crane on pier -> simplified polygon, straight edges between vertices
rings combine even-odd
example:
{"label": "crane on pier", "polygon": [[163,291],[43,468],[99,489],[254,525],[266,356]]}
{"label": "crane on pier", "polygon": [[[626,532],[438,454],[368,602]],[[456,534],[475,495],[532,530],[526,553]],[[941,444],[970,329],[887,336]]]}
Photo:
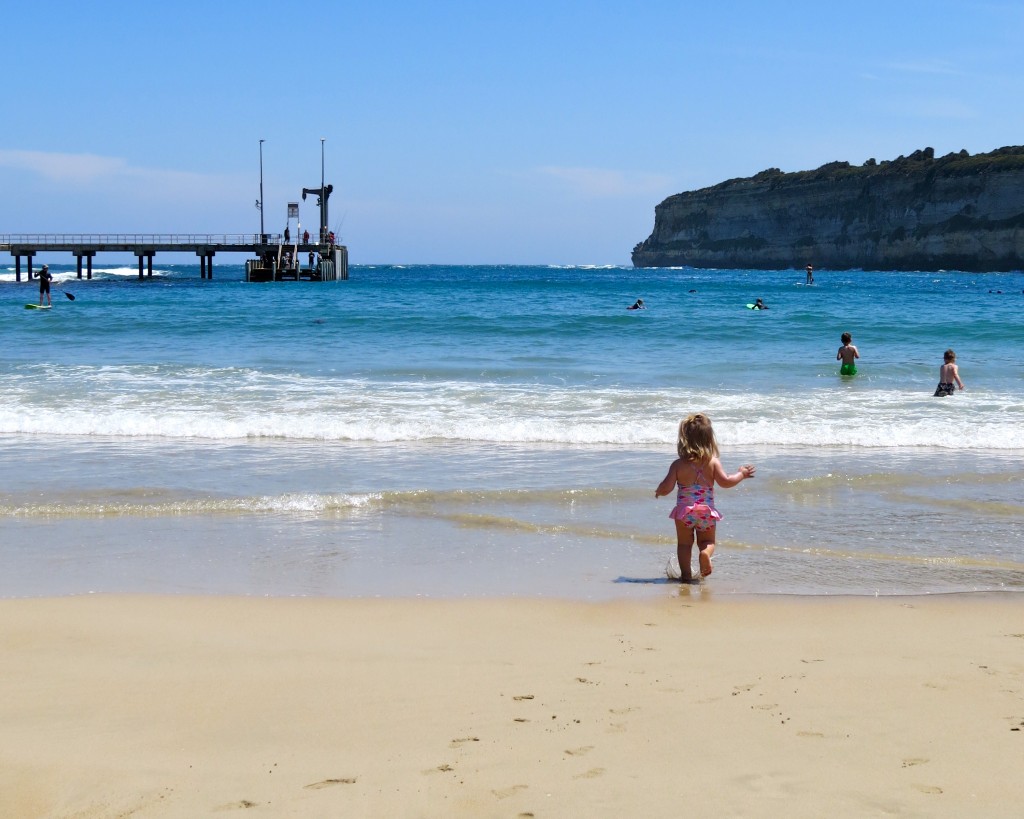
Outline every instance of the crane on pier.
{"label": "crane on pier", "polygon": [[303,188],[302,193],[302,199],[306,200],[308,194],[317,195],[317,202],[320,212],[320,242],[325,241],[328,234],[328,200],[333,190],[333,185],[322,186],[317,188]]}

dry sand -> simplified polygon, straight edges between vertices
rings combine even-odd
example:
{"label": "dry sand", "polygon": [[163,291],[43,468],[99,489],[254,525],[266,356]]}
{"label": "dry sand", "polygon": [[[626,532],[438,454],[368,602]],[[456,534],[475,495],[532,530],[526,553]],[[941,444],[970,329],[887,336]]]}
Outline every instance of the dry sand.
{"label": "dry sand", "polygon": [[881,599],[722,599],[683,590],[678,598],[599,604],[526,600],[449,601],[103,597],[0,601],[0,817],[173,817],[232,816],[356,817],[1021,816],[1024,804],[1024,596]]}

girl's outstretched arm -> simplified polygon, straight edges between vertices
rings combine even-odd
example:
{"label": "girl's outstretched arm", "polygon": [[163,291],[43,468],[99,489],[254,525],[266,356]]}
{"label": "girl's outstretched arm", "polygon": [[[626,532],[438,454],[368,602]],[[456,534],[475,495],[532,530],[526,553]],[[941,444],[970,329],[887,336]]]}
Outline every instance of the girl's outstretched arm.
{"label": "girl's outstretched arm", "polygon": [[719,460],[715,458],[712,463],[713,467],[714,480],[724,488],[729,488],[738,484],[743,480],[754,476],[756,469],[753,465],[743,465],[734,473],[730,475],[726,473]]}
{"label": "girl's outstretched arm", "polygon": [[655,491],[655,497],[658,498],[662,496],[670,494],[674,488],[676,483],[676,469],[679,462],[677,458],[670,466],[667,474]]}

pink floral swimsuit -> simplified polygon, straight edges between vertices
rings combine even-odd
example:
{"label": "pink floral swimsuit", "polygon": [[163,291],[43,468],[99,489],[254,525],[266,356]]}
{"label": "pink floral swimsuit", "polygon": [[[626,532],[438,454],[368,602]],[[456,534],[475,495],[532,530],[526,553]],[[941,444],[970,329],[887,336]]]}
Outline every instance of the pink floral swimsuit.
{"label": "pink floral swimsuit", "polygon": [[[691,485],[678,484],[677,504],[670,513],[669,517],[682,522],[687,526],[702,531],[715,526],[722,516],[715,508],[714,501],[713,483],[709,485],[695,483]],[[700,467],[696,475],[697,481],[706,480]]]}

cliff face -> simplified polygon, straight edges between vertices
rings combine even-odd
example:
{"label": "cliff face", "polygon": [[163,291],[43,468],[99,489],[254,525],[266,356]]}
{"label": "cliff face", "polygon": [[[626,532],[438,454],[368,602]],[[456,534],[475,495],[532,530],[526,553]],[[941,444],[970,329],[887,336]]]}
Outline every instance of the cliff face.
{"label": "cliff face", "polygon": [[971,157],[965,150],[936,159],[931,148],[891,161],[853,166],[845,162],[830,163],[812,171],[785,173],[771,168],[750,178],[729,180],[712,187],[671,196],[656,207],[654,229],[650,237],[633,248],[632,261],[636,267],[669,266],[769,269],[801,268],[808,264],[827,269],[1006,271],[1024,269],[1024,147],[1009,147]]}

